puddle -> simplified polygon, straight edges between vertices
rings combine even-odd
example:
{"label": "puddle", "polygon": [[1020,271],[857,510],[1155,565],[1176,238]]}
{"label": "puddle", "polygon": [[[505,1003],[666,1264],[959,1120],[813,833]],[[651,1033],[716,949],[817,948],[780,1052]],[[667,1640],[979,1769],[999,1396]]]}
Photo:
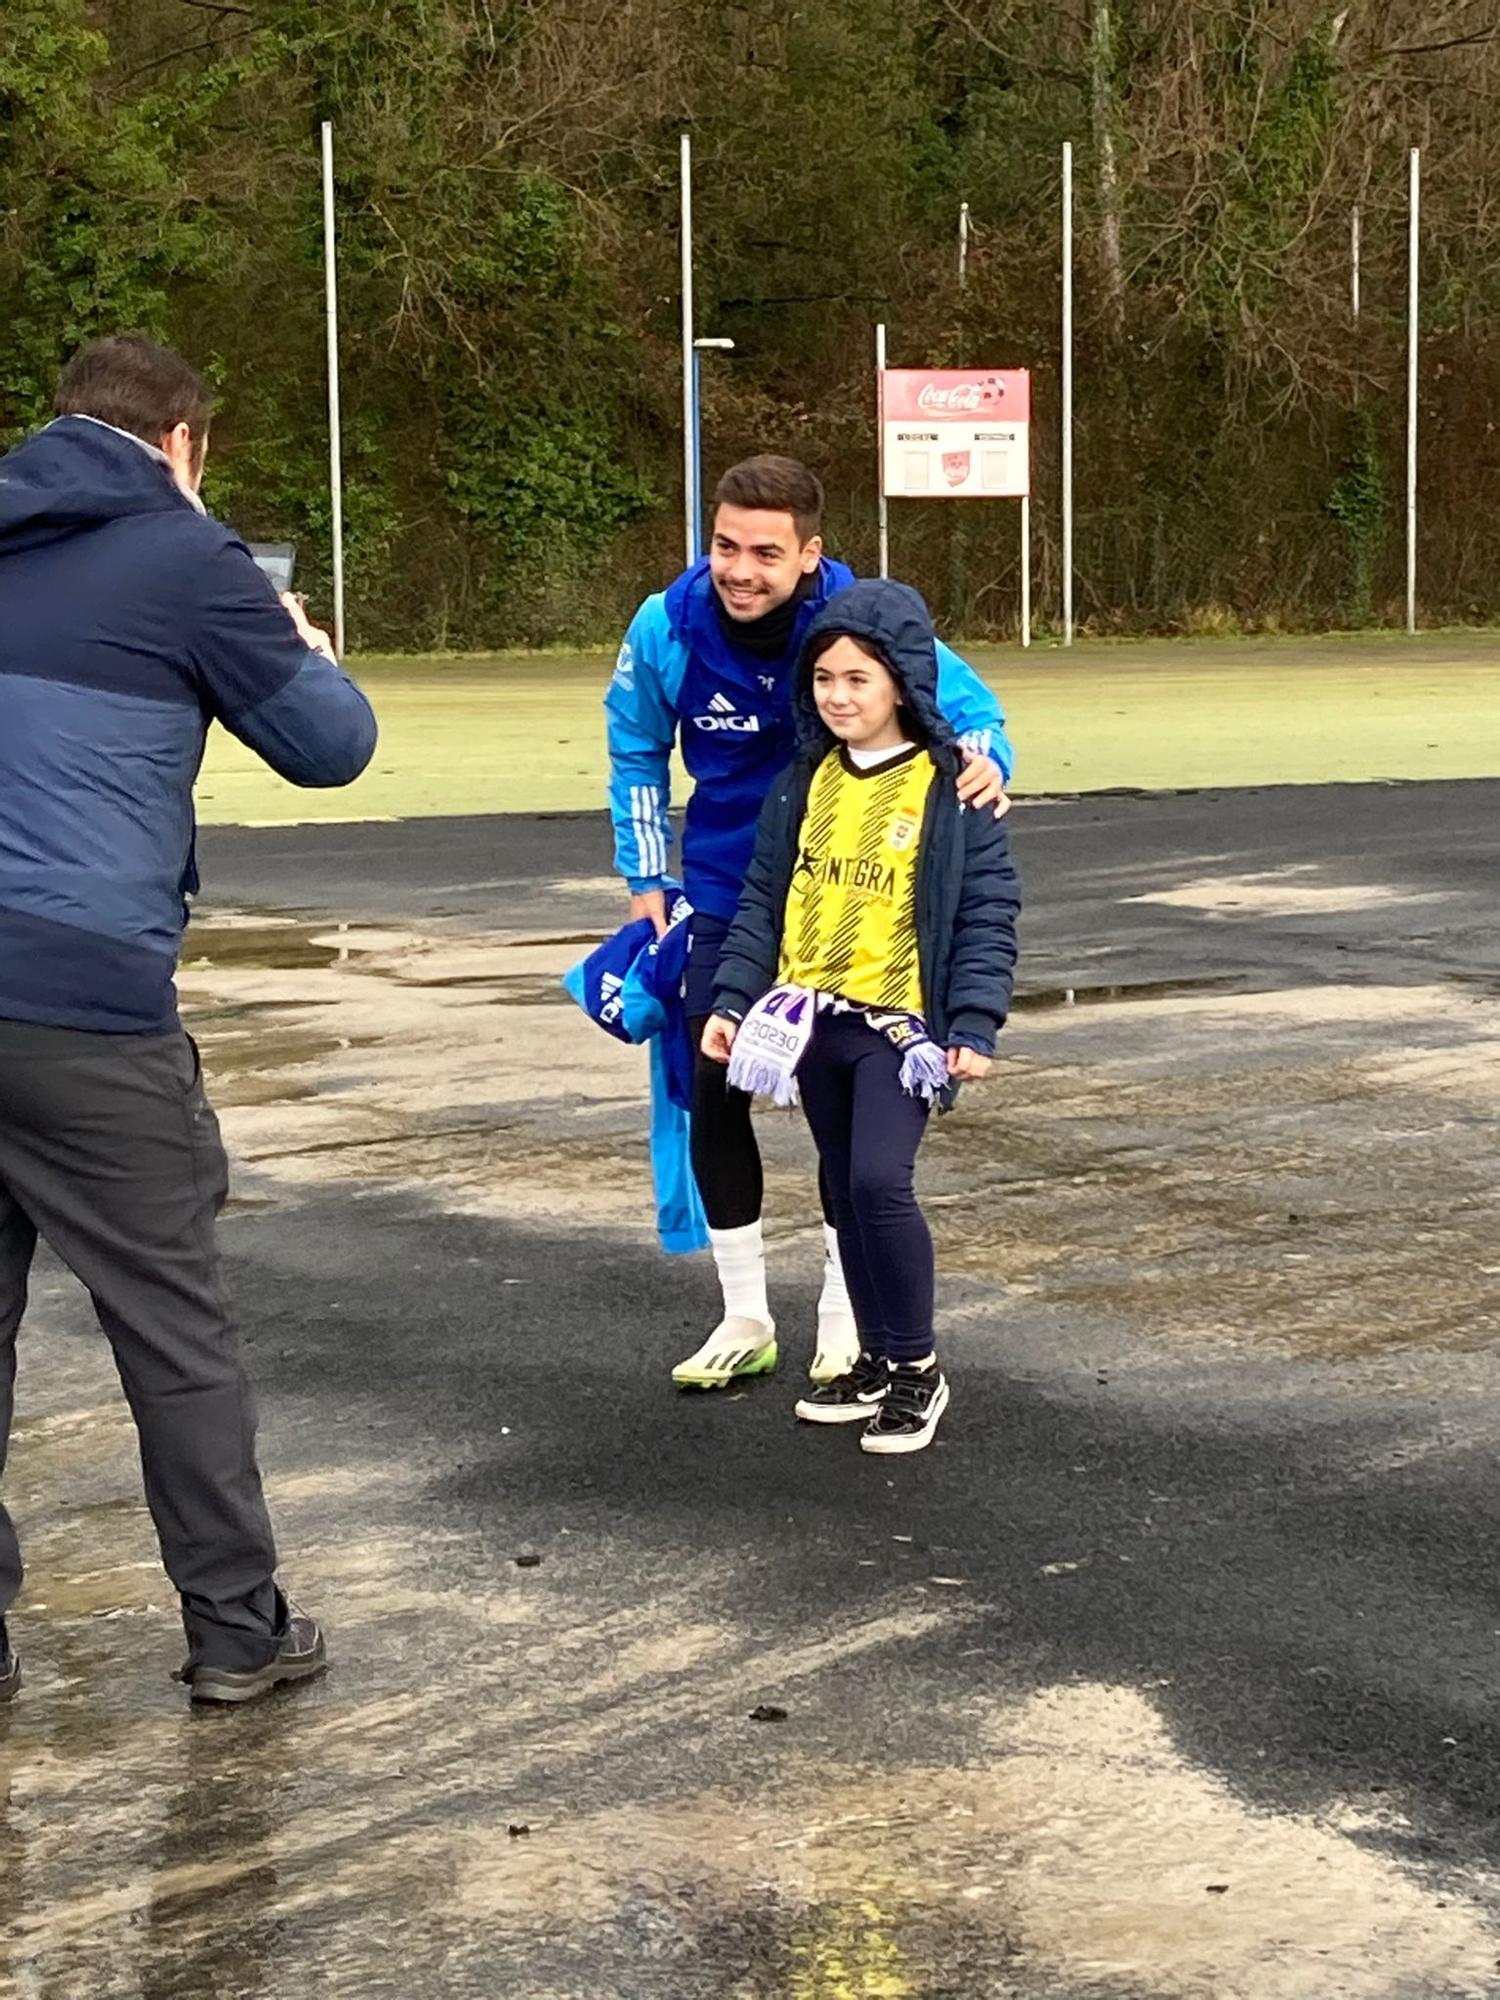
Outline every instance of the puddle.
{"label": "puddle", "polygon": [[[1384,1851],[1410,1831],[1395,1800],[1332,1799],[1320,1813],[1256,1809],[1184,1753],[1150,1690],[1079,1678],[1008,1695],[1004,1646],[987,1643],[983,1688],[959,1692],[933,1661],[965,1643],[971,1610],[898,1610],[892,1597],[778,1637],[707,1604],[714,1588],[642,1575],[643,1602],[622,1606],[555,1579],[541,1597],[511,1576],[475,1592],[459,1532],[459,1582],[444,1549],[395,1519],[386,1462],[377,1456],[271,1489],[299,1549],[298,1568],[340,1636],[340,1672],[294,1701],[234,1717],[194,1717],[161,1702],[82,1703],[104,1656],[132,1684],[171,1623],[169,1610],[109,1623],[83,1593],[35,1627],[37,1679],[0,1740],[0,1853],[5,1860],[0,1986],[109,2000],[208,1992],[288,2000],[315,1951],[321,1991],[347,1996],[437,1991],[660,1995],[662,2000],[913,2000],[991,1994],[1009,1999],[1384,2000],[1405,1992],[1490,2000],[1496,1952],[1479,1881],[1451,1874],[1440,1888]],[[893,1673],[922,1722],[873,1753],[859,1749]],[[733,1726],[768,1689],[789,1698],[798,1738]],[[848,1755],[826,1755],[807,1720],[837,1714]],[[370,1503],[395,1531],[370,1531]],[[494,1701],[497,1665],[513,1692]]]}
{"label": "puddle", "polygon": [[185,934],[181,959],[182,970],[193,972],[212,970],[298,970],[337,964],[340,949],[326,922],[236,921],[194,918]]}
{"label": "puddle", "polygon": [[1012,998],[1012,1012],[1019,1012],[1104,1003],[1159,1000],[1216,991],[1241,992],[1251,990],[1248,982],[1237,976],[1209,976],[1196,978],[1092,985],[1062,986],[1043,988],[1020,988]]}
{"label": "puddle", "polygon": [[337,1034],[326,1012],[338,1003],[331,1000],[296,1003],[251,1003],[201,1002],[190,1009],[190,1025],[199,1044],[212,1101],[222,1111],[235,1106],[285,1104],[314,1097],[331,1088],[333,1064],[355,1071],[358,1066],[358,1051],[371,1045],[373,1038]]}
{"label": "puddle", "polygon": [[932,1994],[1074,1995],[1127,1992],[1160,2000],[1384,2000],[1410,1989],[1478,1999],[1493,1992],[1494,1946],[1480,1905],[1424,1887],[1362,1841],[1366,1816],[1257,1814],[1180,1755],[1149,1698],[1129,1687],[1085,1684],[1049,1688],[1013,1705],[993,1704],[960,1763],[890,1761],[883,1784],[858,1769],[788,1759],[742,1796],[703,1791],[626,1810],[562,1811],[522,1844],[482,1827],[458,1840],[457,1905],[486,1934],[555,1950],[572,1936],[574,1965],[649,1913],[665,1961],[719,1968],[733,1951],[749,1983],[711,1990],[809,2000],[911,2000]]}
{"label": "puddle", "polygon": [[415,942],[414,934],[394,926],[309,918],[300,914],[216,910],[211,916],[194,915],[184,936],[181,963],[185,971],[296,971],[348,964],[358,966],[360,960],[394,952]]}

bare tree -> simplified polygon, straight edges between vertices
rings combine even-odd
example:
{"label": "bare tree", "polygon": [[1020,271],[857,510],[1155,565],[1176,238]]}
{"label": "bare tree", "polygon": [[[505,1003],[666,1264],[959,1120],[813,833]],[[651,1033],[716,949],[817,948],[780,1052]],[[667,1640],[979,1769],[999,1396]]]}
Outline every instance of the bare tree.
{"label": "bare tree", "polygon": [[1109,0],[1092,0],[1088,36],[1089,103],[1098,177],[1100,266],[1107,323],[1116,338],[1124,331],[1125,287],[1122,235],[1122,203],[1116,145],[1115,27]]}

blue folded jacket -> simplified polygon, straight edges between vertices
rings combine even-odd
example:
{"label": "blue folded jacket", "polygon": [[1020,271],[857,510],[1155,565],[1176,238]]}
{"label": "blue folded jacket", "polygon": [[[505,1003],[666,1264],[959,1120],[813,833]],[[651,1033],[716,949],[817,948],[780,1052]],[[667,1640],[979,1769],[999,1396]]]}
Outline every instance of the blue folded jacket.
{"label": "blue folded jacket", "polygon": [[667,1252],[681,1254],[709,1247],[707,1224],[691,1169],[689,1137],[693,1050],[682,1001],[682,984],[688,946],[689,904],[679,894],[670,906],[669,928],[659,940],[648,917],[625,925],[564,975],[563,986],[595,1024],[624,1042],[650,1045],[651,1087],[650,1153],[660,1242]]}

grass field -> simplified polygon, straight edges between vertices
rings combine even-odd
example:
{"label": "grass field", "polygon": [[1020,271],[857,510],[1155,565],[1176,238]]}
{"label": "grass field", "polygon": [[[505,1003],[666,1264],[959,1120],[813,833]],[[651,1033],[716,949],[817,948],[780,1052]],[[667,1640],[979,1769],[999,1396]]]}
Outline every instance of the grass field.
{"label": "grass field", "polygon": [[[1429,635],[1081,644],[1076,650],[977,646],[965,650],[1002,698],[1018,754],[1017,791],[1031,795],[1130,786],[1163,788],[1500,776],[1500,632]],[[381,717],[381,743],[370,771],[351,789],[325,793],[298,791],[275,778],[221,730],[213,733],[197,796],[205,823],[256,823],[581,809],[601,802],[606,768],[600,699],[612,663],[606,655],[529,654],[457,659],[363,659],[353,665]]]}

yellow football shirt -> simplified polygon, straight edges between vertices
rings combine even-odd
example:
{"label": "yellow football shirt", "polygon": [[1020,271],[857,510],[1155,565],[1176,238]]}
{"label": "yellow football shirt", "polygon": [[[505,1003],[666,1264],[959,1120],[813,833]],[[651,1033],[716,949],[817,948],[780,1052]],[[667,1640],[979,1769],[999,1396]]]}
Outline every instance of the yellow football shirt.
{"label": "yellow football shirt", "polygon": [[830,752],[815,771],[799,836],[797,859],[788,896],[778,979],[871,1006],[920,1013],[922,1005],[915,902],[922,819],[935,768],[923,750],[915,746],[884,763],[861,771],[841,747]]}

